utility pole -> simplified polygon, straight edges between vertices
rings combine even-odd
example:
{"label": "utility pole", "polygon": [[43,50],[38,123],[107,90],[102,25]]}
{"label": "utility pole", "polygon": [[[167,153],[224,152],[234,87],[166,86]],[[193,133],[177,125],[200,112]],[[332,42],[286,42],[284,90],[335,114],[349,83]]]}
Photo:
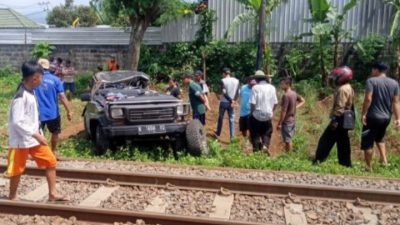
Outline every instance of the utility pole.
{"label": "utility pole", "polygon": [[267,0],[262,0],[259,15],[259,28],[258,47],[256,65],[256,69],[258,70],[262,70],[264,66],[264,62],[265,44],[265,34],[266,14],[266,10]]}

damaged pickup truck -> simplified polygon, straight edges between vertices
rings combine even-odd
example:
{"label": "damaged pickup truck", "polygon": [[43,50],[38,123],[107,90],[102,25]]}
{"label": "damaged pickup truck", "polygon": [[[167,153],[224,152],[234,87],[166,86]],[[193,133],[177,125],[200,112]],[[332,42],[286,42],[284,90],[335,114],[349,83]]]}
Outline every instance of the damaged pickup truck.
{"label": "damaged pickup truck", "polygon": [[172,96],[167,95],[148,89],[149,83],[149,76],[141,72],[127,71],[118,71],[116,72],[101,72],[96,74],[93,79],[93,86],[91,92],[82,95],[80,100],[88,102],[83,113],[85,129],[87,134],[95,144],[95,152],[102,155],[108,149],[115,150],[117,146],[128,142],[127,141],[157,140],[170,142],[174,150],[178,150],[187,149],[190,154],[195,155],[207,154],[208,150],[206,134],[204,128],[200,122],[196,120],[188,120],[190,112],[190,105]]}

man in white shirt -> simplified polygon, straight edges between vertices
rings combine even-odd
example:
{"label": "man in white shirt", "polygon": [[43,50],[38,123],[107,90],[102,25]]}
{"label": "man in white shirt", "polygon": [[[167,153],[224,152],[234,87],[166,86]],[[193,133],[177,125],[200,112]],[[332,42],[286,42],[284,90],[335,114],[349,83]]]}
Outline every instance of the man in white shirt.
{"label": "man in white shirt", "polygon": [[259,83],[253,87],[251,96],[250,101],[251,106],[250,127],[251,140],[253,145],[253,150],[256,151],[262,150],[268,152],[270,141],[272,136],[273,128],[272,124],[273,112],[276,107],[278,103],[275,87],[268,83],[265,75],[263,71],[257,71],[254,77]]}
{"label": "man in white shirt", "polygon": [[221,135],[225,111],[229,112],[228,113],[229,119],[230,134],[230,138],[233,139],[235,134],[235,125],[234,121],[235,121],[234,107],[237,103],[239,95],[239,80],[231,76],[231,72],[229,68],[224,68],[222,72],[223,78],[221,81],[221,88],[222,92],[220,100],[219,115],[217,126],[217,131],[216,129],[215,135],[219,137]]}

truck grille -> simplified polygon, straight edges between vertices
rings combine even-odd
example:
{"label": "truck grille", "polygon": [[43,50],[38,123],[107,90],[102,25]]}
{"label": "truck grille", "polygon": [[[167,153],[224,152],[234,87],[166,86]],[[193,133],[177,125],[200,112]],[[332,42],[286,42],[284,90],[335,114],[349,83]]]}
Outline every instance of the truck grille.
{"label": "truck grille", "polygon": [[170,122],[174,121],[176,116],[176,109],[172,107],[168,108],[156,108],[136,109],[130,109],[128,115],[128,120],[131,122],[141,122],[139,123],[148,122]]}

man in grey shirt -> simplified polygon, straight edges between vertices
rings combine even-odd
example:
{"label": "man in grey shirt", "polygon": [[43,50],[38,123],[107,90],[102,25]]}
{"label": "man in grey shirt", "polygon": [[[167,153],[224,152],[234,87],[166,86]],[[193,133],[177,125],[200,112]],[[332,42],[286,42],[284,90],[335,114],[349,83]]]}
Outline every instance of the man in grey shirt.
{"label": "man in grey shirt", "polygon": [[362,135],[361,148],[365,153],[365,159],[368,171],[372,171],[372,162],[374,141],[376,143],[380,153],[380,163],[385,166],[387,165],[386,150],[384,141],[384,137],[392,116],[393,110],[396,119],[395,124],[396,128],[400,126],[400,110],[399,99],[400,91],[398,82],[386,76],[386,72],[389,67],[379,61],[372,66],[371,78],[367,80],[364,102],[363,106],[362,115],[363,130]]}
{"label": "man in grey shirt", "polygon": [[233,139],[235,134],[235,125],[234,121],[235,121],[234,107],[237,103],[237,100],[239,96],[239,82],[237,78],[231,77],[231,72],[229,68],[224,68],[222,72],[223,78],[221,81],[221,88],[222,92],[220,100],[219,115],[217,126],[217,130],[214,134],[219,137],[221,134],[223,123],[223,119],[226,110],[228,112],[229,120],[230,134],[230,138]]}

